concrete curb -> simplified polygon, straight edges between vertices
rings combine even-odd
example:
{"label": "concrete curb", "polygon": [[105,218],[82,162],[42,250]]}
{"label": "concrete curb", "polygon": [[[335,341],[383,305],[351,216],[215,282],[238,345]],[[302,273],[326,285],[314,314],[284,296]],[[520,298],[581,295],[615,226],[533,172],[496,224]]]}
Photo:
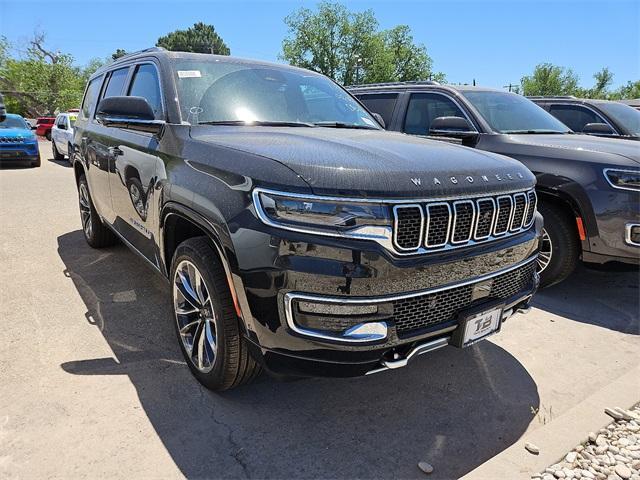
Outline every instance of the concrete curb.
{"label": "concrete curb", "polygon": [[[464,480],[529,479],[534,474],[561,460],[563,456],[578,444],[587,440],[587,436],[590,431],[595,431],[611,423],[613,419],[604,413],[604,408],[619,406],[628,409],[640,400],[640,367],[636,367],[599,390],[556,419],[545,425],[525,434],[513,445],[464,476]],[[540,455],[533,455],[526,451],[524,445],[529,441],[540,448]]]}

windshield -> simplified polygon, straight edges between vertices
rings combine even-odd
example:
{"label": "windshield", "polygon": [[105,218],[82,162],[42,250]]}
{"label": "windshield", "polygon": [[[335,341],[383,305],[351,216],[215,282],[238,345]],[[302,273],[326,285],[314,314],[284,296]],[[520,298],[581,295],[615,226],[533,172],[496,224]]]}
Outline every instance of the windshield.
{"label": "windshield", "polygon": [[7,116],[5,120],[0,123],[0,128],[9,129],[27,129],[29,128],[25,121],[20,117],[11,117]]}
{"label": "windshield", "polygon": [[502,133],[567,133],[571,131],[568,127],[533,102],[517,94],[503,92],[485,91],[462,91],[461,93],[468,99],[479,112],[494,131]]}
{"label": "windshield", "polygon": [[628,131],[630,135],[640,135],[640,112],[629,106],[624,104],[613,102],[608,103],[598,103],[597,106],[609,116],[613,118],[615,122],[619,124]]}
{"label": "windshield", "polygon": [[327,78],[318,74],[275,67],[216,61],[215,57],[208,61],[188,60],[176,61],[174,65],[178,94],[183,120],[191,124],[206,123],[225,123],[284,124],[306,126],[325,126],[361,128],[380,128],[371,115],[346,92]]}

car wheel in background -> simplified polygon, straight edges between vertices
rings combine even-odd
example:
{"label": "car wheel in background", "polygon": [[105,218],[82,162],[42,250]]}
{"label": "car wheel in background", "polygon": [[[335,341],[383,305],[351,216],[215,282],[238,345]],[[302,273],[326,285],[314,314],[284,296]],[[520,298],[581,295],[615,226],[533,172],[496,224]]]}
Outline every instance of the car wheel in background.
{"label": "car wheel in background", "polygon": [[39,155],[36,160],[31,163],[31,167],[34,168],[40,167],[41,165],[41,159]]}
{"label": "car wheel in background", "polygon": [[51,131],[47,131],[49,132],[46,132],[45,137],[47,140],[51,141],[52,137],[51,136]]}
{"label": "car wheel in background", "polygon": [[570,275],[575,268],[579,257],[580,248],[574,219],[562,209],[552,204],[542,204],[539,209],[544,218],[544,225],[543,234],[538,262],[538,269],[540,276],[540,287],[547,287],[560,282]]}
{"label": "car wheel in background", "polygon": [[89,191],[88,184],[84,174],[79,177],[78,185],[79,205],[83,232],[85,239],[90,246],[94,248],[102,248],[112,245],[116,242],[116,238],[112,231],[104,225],[93,205]]}
{"label": "car wheel in background", "polygon": [[249,353],[247,343],[242,335],[239,318],[236,313],[224,270],[213,248],[205,237],[195,237],[182,242],[176,249],[171,268],[172,291],[176,330],[181,350],[193,375],[208,389],[219,391],[230,389],[252,380],[261,372],[261,367]]}
{"label": "car wheel in background", "polygon": [[64,155],[58,151],[55,141],[52,141],[52,147],[53,159],[57,161],[63,160],[64,159]]}

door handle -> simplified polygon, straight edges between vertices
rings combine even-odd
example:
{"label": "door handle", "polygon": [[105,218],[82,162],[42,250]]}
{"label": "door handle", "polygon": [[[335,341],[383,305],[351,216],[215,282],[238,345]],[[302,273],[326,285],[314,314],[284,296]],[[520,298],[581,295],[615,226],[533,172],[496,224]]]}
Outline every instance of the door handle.
{"label": "door handle", "polygon": [[109,147],[108,150],[109,154],[113,156],[120,156],[124,154],[124,152],[118,147]]}

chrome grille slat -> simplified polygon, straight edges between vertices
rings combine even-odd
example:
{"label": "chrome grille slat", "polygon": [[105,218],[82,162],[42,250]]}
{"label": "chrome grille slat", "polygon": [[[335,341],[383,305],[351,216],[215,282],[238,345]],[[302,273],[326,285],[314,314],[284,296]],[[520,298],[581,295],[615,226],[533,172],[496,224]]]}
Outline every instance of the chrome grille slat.
{"label": "chrome grille slat", "polygon": [[527,196],[523,193],[517,193],[513,195],[514,204],[511,221],[509,229],[511,231],[516,231],[522,228],[523,223],[527,208]]}
{"label": "chrome grille slat", "polygon": [[472,200],[453,201],[453,207],[454,215],[452,232],[451,237],[451,243],[458,244],[467,242],[472,238],[475,216],[475,204]]}
{"label": "chrome grille slat", "polygon": [[406,251],[417,250],[422,243],[424,228],[424,213],[421,205],[415,204],[410,204],[406,205],[397,205],[393,207],[394,221],[394,243],[397,248],[402,251]]}
{"label": "chrome grille slat", "polygon": [[435,251],[451,249],[499,239],[505,236],[512,236],[532,226],[537,206],[537,195],[532,189],[506,194],[458,200],[438,200],[431,203],[399,204],[393,206],[393,245],[398,254],[404,255],[421,254]]}
{"label": "chrome grille slat", "polygon": [[[427,217],[425,239],[425,246],[428,248],[436,248],[446,245],[449,239],[449,233],[451,228],[452,216],[451,206],[445,202],[437,202],[439,203],[427,204],[426,209]],[[447,213],[443,215],[444,211]]]}

